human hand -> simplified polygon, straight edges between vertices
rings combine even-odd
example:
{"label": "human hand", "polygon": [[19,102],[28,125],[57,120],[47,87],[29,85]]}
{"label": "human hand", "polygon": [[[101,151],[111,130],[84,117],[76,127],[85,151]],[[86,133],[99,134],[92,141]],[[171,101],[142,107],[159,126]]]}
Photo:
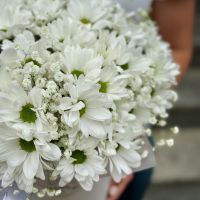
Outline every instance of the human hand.
{"label": "human hand", "polygon": [[113,180],[111,182],[109,188],[108,195],[106,200],[118,200],[125,190],[130,182],[133,180],[134,176],[135,175],[130,174],[132,175],[129,175],[124,178],[123,178],[121,182],[117,183]]}

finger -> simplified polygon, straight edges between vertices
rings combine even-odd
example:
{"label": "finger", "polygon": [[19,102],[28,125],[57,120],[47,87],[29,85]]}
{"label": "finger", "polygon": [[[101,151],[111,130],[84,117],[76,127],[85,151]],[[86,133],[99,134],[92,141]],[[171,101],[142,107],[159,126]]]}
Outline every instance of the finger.
{"label": "finger", "polygon": [[130,174],[132,175],[128,175],[121,180],[120,182],[115,182],[112,178],[112,181],[110,183],[110,187],[113,186],[117,186],[123,182],[124,183],[128,183],[134,178],[134,174]]}
{"label": "finger", "polygon": [[105,200],[116,200],[111,197],[107,197],[107,199]]}
{"label": "finger", "polygon": [[109,196],[112,197],[116,195],[118,193],[119,187],[121,183],[117,185],[111,185],[109,189]]}
{"label": "finger", "polygon": [[128,176],[121,180],[123,181],[119,182],[121,183],[111,182],[110,190],[109,191],[109,195],[108,199],[111,200],[115,200],[119,199],[119,198],[125,190],[127,186],[133,178],[133,175],[130,175]]}
{"label": "finger", "polygon": [[124,182],[122,182],[118,187],[118,188],[115,193],[113,193],[111,197],[112,197],[113,200],[118,200],[125,190],[127,186],[128,185]]}
{"label": "finger", "polygon": [[133,179],[134,177],[134,174],[132,174],[127,176],[123,179],[125,183],[126,184],[128,185]]}

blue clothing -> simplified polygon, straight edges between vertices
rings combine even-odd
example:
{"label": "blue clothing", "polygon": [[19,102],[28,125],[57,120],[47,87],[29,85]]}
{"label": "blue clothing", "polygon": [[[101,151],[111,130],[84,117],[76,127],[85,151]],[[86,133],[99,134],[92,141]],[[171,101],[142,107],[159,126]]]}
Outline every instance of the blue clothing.
{"label": "blue clothing", "polygon": [[129,184],[125,191],[122,195],[119,200],[142,200],[149,185],[150,185],[151,179],[153,173],[153,169],[148,169],[143,171],[135,173],[133,181]]}

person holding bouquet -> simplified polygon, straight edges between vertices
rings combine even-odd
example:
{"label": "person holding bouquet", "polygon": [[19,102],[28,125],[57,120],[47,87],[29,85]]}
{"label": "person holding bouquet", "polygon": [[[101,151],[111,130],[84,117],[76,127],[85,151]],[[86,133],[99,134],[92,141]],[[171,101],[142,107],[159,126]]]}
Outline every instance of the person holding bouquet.
{"label": "person holding bouquet", "polygon": [[[171,46],[174,60],[180,65],[180,75],[177,77],[177,81],[180,82],[184,76],[187,71],[192,56],[193,48],[193,28],[194,22],[195,4],[195,0],[154,0],[153,2],[149,0],[118,0],[127,10],[131,11],[139,9],[147,9],[152,11],[151,15],[158,25],[160,33],[164,40],[168,41]],[[142,200],[147,189],[150,183],[151,177],[154,169],[146,169],[148,170],[142,171],[126,177],[119,183],[112,181],[109,190],[107,200]],[[149,8],[152,6],[152,9]]]}
{"label": "person holding bouquet", "polygon": [[[1,189],[0,198],[4,200],[25,200],[26,196],[32,200],[40,198],[47,200],[51,198],[57,200],[72,200],[89,199],[102,200],[106,198],[110,177],[120,184],[114,183],[114,193],[111,185],[110,199],[117,200],[133,177],[123,178],[133,172],[150,167],[144,162],[150,159],[151,163],[155,160],[150,157],[152,151],[145,137],[151,132],[151,125],[160,124],[165,121],[169,111],[177,99],[177,95],[173,88],[176,83],[176,77],[179,73],[179,67],[174,61],[186,66],[186,59],[184,63],[178,62],[185,49],[172,41],[164,33],[169,31],[168,19],[163,18],[160,13],[154,15],[160,25],[162,35],[178,53],[174,52],[174,59],[169,44],[162,39],[156,25],[145,12],[135,13],[127,13],[119,4],[115,4],[112,0],[49,0],[0,0],[0,170]],[[187,41],[185,46],[190,49],[190,32],[178,26],[184,35],[178,35]],[[191,5],[183,2],[188,11],[185,21],[191,22],[192,14]],[[173,16],[172,26],[179,24],[180,18]],[[147,8],[151,1],[139,1]],[[140,195],[142,192],[134,186],[135,194]],[[176,6],[182,12],[183,8],[177,2]],[[147,170],[147,180],[150,173]],[[144,180],[142,185],[149,182]],[[137,173],[134,180],[137,181]],[[163,6],[160,10],[167,8]]]}

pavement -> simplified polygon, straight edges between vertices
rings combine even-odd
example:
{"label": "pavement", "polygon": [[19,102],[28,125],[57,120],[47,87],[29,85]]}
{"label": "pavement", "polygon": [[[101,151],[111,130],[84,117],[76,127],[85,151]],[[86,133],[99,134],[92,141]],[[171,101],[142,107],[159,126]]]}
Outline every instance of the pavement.
{"label": "pavement", "polygon": [[164,184],[160,184],[152,185],[147,193],[147,196],[143,199],[146,200],[200,200],[200,184],[198,181],[197,183],[193,182],[189,182],[185,183],[180,183]]}
{"label": "pavement", "polygon": [[156,138],[161,138],[165,137],[174,138],[175,142],[174,146],[170,147],[167,146],[157,147],[156,154],[157,162],[154,176],[153,183],[158,184],[162,184],[178,182],[200,182],[200,128],[191,129],[191,128],[187,129],[181,129],[179,135],[173,137],[170,132],[166,131],[161,131],[157,134]]}

